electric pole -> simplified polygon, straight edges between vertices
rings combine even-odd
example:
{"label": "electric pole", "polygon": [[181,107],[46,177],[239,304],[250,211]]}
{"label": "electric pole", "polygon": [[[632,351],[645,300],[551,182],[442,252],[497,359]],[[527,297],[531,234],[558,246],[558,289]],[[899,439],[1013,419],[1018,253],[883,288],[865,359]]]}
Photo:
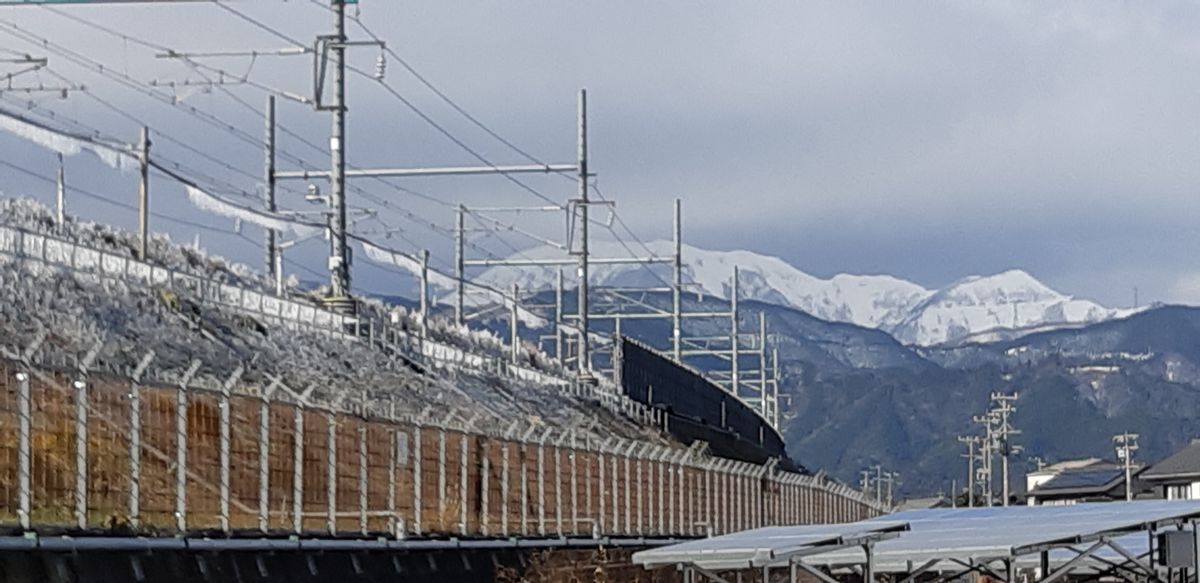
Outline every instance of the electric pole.
{"label": "electric pole", "polygon": [[577,365],[580,381],[591,382],[591,355],[589,339],[589,306],[588,302],[589,286],[589,191],[587,127],[587,112],[586,89],[580,89],[578,96],[578,154],[577,165],[579,201],[579,228],[580,244],[578,262],[578,276],[579,280],[577,294],[578,322]]}
{"label": "electric pole", "polygon": [[1140,435],[1133,433],[1125,432],[1115,436],[1112,439],[1116,449],[1116,455],[1123,463],[1125,475],[1125,485],[1126,501],[1133,501],[1132,473],[1133,461],[1134,454],[1139,448],[1137,441]]}
{"label": "electric pole", "polygon": [[990,410],[987,414],[974,416],[973,421],[983,426],[984,434],[980,443],[979,452],[980,467],[977,469],[978,473],[977,480],[980,484],[981,494],[985,506],[993,506],[993,481],[994,477],[993,466],[993,457],[996,445],[995,428],[995,414]]}
{"label": "electric pole", "polygon": [[1009,394],[997,393],[992,393],[991,398],[996,405],[992,411],[992,417],[996,422],[995,435],[998,448],[1001,455],[1002,473],[1002,486],[1003,506],[1008,506],[1010,486],[1009,479],[1009,460],[1011,455],[1022,451],[1021,447],[1011,443],[1010,436],[1018,435],[1022,432],[1012,427],[1009,422],[1010,417],[1017,409],[1011,405],[1020,397],[1018,393]]}
{"label": "electric pole", "polygon": [[139,233],[138,246],[138,259],[143,261],[147,260],[149,200],[149,171],[150,167],[149,152],[150,146],[149,131],[148,127],[143,126],[139,132],[138,156],[140,177],[138,203],[138,229]]}
{"label": "electric pole", "polygon": [[878,464],[873,467],[876,475],[875,480],[875,501],[877,506],[881,505],[882,501],[882,495],[881,488],[883,476],[882,466]]}
{"label": "electric pole", "polygon": [[[265,113],[265,148],[266,152],[264,174],[264,207],[267,212],[274,214],[277,209],[275,194],[275,162],[276,158],[275,147],[276,130],[275,113],[275,95],[268,95]],[[277,234],[275,230],[267,228],[264,234],[264,248],[267,273],[273,281],[277,279],[276,269],[278,269],[276,258]]]}
{"label": "electric pole", "polygon": [[65,171],[62,153],[58,153],[58,170],[56,178],[56,220],[60,228],[65,222],[66,211],[65,207],[66,203],[65,198]]}
{"label": "electric pole", "polygon": [[332,214],[329,221],[330,237],[330,287],[328,303],[342,311],[353,311],[353,301],[350,297],[351,288],[349,254],[347,247],[345,181],[346,157],[345,56],[346,45],[345,22],[345,0],[332,0],[334,34],[328,47],[333,77],[331,112],[331,133],[329,145],[331,158],[329,203]]}
{"label": "electric pole", "polygon": [[975,492],[976,484],[976,446],[980,441],[980,436],[970,435],[968,436],[960,436],[957,438],[960,443],[966,443],[968,450],[967,456],[968,464],[967,499],[968,507],[974,507]]}

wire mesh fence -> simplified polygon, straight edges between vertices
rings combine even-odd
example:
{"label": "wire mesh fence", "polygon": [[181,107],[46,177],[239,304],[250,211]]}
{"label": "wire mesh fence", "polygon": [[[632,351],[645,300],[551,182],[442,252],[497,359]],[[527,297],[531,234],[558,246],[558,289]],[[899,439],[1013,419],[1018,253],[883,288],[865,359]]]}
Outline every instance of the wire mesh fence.
{"label": "wire mesh fence", "polygon": [[134,532],[151,535],[205,533],[396,537],[427,535],[515,537],[564,536],[701,536],[773,524],[853,521],[878,514],[880,510],[858,493],[838,484],[761,465],[710,457],[699,448],[686,449],[612,439],[602,443],[531,426],[498,434],[479,433],[465,423],[412,422],[384,413],[263,394],[261,387],[143,384],[115,375],[91,375],[25,362],[0,359],[0,524],[41,532],[65,531]]}

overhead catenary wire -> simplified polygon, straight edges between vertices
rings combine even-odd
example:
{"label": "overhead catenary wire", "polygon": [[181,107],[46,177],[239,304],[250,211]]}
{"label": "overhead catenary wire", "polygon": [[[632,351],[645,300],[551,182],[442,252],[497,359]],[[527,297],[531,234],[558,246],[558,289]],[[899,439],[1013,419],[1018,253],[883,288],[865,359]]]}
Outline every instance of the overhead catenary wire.
{"label": "overhead catenary wire", "polygon": [[[151,42],[106,26],[81,19],[69,13],[51,8],[46,8],[56,14],[123,40],[129,41],[136,45],[162,52],[172,53],[175,51],[167,46]],[[385,180],[380,177],[373,177],[379,182],[402,193],[407,194],[444,206],[453,206],[448,203],[435,197],[420,192]],[[226,86],[217,84],[218,89],[233,99],[240,105],[260,116],[260,110],[242,99]],[[279,128],[281,132],[297,139],[302,143],[323,154],[328,154],[325,149],[306,139],[281,124]],[[491,218],[493,225],[501,227],[505,230],[518,233],[524,233],[519,227]],[[365,191],[355,186],[351,186],[351,190],[357,194],[366,195]],[[505,242],[503,243],[512,250],[514,255],[525,256],[518,250]],[[527,234],[533,240],[540,242],[546,241]],[[270,28],[269,26],[256,21],[261,28]],[[508,178],[523,186],[525,185],[509,176]],[[559,204],[547,198],[546,200],[557,206]],[[409,218],[415,219],[415,215],[408,213]],[[233,11],[229,7],[221,4],[221,7]],[[471,116],[475,123],[483,124]],[[197,113],[195,108],[191,108],[190,112]],[[288,36],[285,40],[296,41]],[[250,174],[240,170],[241,174],[248,175]],[[432,119],[427,118],[427,120],[436,124]],[[419,223],[424,224],[424,221],[417,219]],[[197,64],[189,59],[188,63]],[[481,157],[484,162],[491,164]],[[418,110],[418,114],[424,113]],[[460,145],[466,146],[464,142]],[[523,155],[529,157],[527,153]],[[252,139],[242,141],[251,141]]]}
{"label": "overhead catenary wire", "polygon": [[[505,139],[485,125],[479,119],[472,115],[456,103],[417,71],[394,51],[388,48],[387,51],[408,70],[440,98],[478,127],[486,132],[494,138],[503,143],[527,159],[541,163],[537,157],[533,156],[526,151],[518,147],[510,141]],[[392,96],[401,101],[422,119],[466,151],[471,154],[482,162],[490,166],[494,166],[488,159],[448,131],[445,127],[439,124],[409,101],[402,95],[387,83],[383,82],[384,86]],[[164,51],[171,51],[168,47],[147,42],[132,36],[92,23],[80,20],[72,15],[50,8],[46,8],[63,16],[97,28],[102,29],[111,34],[118,36],[124,40],[132,42],[139,45]],[[384,184],[401,192],[418,196],[439,204],[448,204],[443,201],[426,195],[422,197],[422,193],[395,184],[387,181],[379,180]],[[549,203],[557,205],[560,204],[530,187],[514,177],[506,174],[505,177],[519,186]],[[250,21],[258,27],[268,31],[275,31],[270,27],[260,22],[249,18],[244,14],[237,11],[227,6],[216,0],[213,2],[227,11],[231,12],[245,20]],[[502,222],[494,219],[489,219],[489,222],[494,226],[500,227],[504,230],[529,236],[528,234],[512,225],[502,224]],[[257,112],[258,110],[249,104],[238,98],[234,92],[225,86],[217,85],[220,90],[240,102],[249,109]],[[217,121],[216,117],[209,115],[201,119],[207,119],[210,123],[217,122],[217,125],[223,125],[223,129],[237,136],[237,129],[230,124],[223,124]],[[622,246],[629,252],[631,256],[635,256],[632,250],[628,247],[617,233],[612,229],[610,225],[606,225],[615,238],[622,243]],[[632,232],[622,219],[618,218],[623,228],[642,244],[643,248],[647,249],[648,253],[653,254],[645,244],[639,239]],[[186,112],[199,116],[204,116],[196,107],[189,107],[181,108]],[[259,141],[258,139],[248,135],[242,135],[243,141],[257,145]],[[412,213],[405,214],[408,219],[423,225],[427,224]],[[305,143],[316,151],[323,152],[323,149],[307,140],[301,139],[301,143]],[[105,69],[101,64],[93,63],[103,74],[106,72],[111,76],[112,68]],[[294,44],[301,45],[296,39],[283,35],[275,35]],[[156,91],[150,89],[149,91],[141,90],[157,98],[162,99]],[[300,138],[302,137],[286,129],[281,130],[286,134],[291,134],[293,137]],[[355,70],[351,68],[355,72],[361,75],[373,78],[361,70]],[[378,38],[375,34],[364,27],[364,30],[371,36]],[[531,239],[546,243],[546,239],[539,239],[531,236]],[[235,170],[240,174],[249,175],[249,173],[239,170]],[[355,191],[365,195],[365,191],[355,188]],[[515,252],[521,253],[505,242],[503,242]],[[241,191],[243,195],[253,196],[248,193]],[[259,89],[271,90],[265,87],[259,87]],[[193,168],[190,173],[197,173]],[[126,79],[126,81],[134,81],[131,79]],[[505,241],[502,239],[496,239],[500,241]],[[662,278],[655,274],[660,280]],[[171,105],[178,105],[171,102]],[[377,201],[382,199],[375,198]],[[434,224],[429,223],[430,227]],[[235,168],[230,165],[229,168]],[[214,178],[213,182],[217,182]],[[194,61],[191,64],[195,65]],[[574,178],[567,177],[573,180]],[[430,229],[436,231],[436,229]]]}

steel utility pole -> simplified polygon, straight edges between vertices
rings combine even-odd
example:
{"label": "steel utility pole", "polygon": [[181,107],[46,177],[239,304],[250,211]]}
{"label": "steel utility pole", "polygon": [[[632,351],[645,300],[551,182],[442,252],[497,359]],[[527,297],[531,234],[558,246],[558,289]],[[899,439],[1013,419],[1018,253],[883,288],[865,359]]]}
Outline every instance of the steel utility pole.
{"label": "steel utility pole", "polygon": [[1125,432],[1111,438],[1116,448],[1116,452],[1117,456],[1123,463],[1125,474],[1125,481],[1126,501],[1133,501],[1132,474],[1133,460],[1134,454],[1139,448],[1137,441],[1140,435],[1133,433]]}
{"label": "steel utility pole", "polygon": [[346,159],[345,56],[346,45],[345,22],[345,0],[332,0],[334,33],[329,48],[333,78],[331,110],[331,134],[329,146],[331,158],[330,175],[330,193],[329,202],[332,213],[330,224],[330,290],[327,302],[342,310],[351,311],[353,306],[350,296],[351,287],[349,257],[347,244],[345,182]]}
{"label": "steel utility pole", "polygon": [[996,433],[997,444],[1001,455],[1003,485],[1002,483],[1003,506],[1009,506],[1009,494],[1010,490],[1009,477],[1009,459],[1012,454],[1021,452],[1022,448],[1011,443],[1010,436],[1019,435],[1020,431],[1013,428],[1009,422],[1010,415],[1017,410],[1012,405],[1019,397],[1018,392],[1010,395],[1001,393],[991,393],[992,402],[997,404],[993,410],[994,416],[997,422]]}
{"label": "steel utility pole", "polygon": [[733,269],[731,291],[730,332],[731,346],[731,393],[735,396],[740,397],[739,353],[739,268],[735,265]]}
{"label": "steel utility pole", "polygon": [[58,169],[56,179],[56,221],[61,227],[65,222],[65,173],[63,156],[60,152],[57,157],[58,159]]}
{"label": "steel utility pole", "polygon": [[150,165],[149,156],[150,143],[148,127],[142,126],[139,136],[138,153],[140,178],[138,202],[138,229],[139,233],[138,246],[138,259],[145,261],[147,257],[148,234],[149,198],[149,173]]}
{"label": "steel utility pole", "polygon": [[455,323],[462,326],[465,322],[465,214],[465,205],[459,204],[457,209],[455,235],[455,258],[456,280]]}
{"label": "steel utility pole", "polygon": [[986,415],[973,416],[973,421],[983,426],[985,433],[980,444],[979,452],[981,465],[979,469],[980,474],[979,478],[982,482],[981,487],[981,494],[984,500],[984,505],[993,506],[993,457],[995,449],[995,417],[990,410]]}
{"label": "steel utility pole", "polygon": [[[265,148],[264,189],[263,193],[265,210],[269,213],[275,213],[277,209],[275,194],[276,181],[275,175],[276,148],[275,95],[268,95],[265,113]],[[264,234],[264,248],[267,273],[273,281],[277,279],[276,269],[279,269],[276,258],[277,232],[273,229],[267,228]]]}
{"label": "steel utility pole", "polygon": [[578,150],[577,163],[579,198],[578,202],[580,215],[579,226],[580,245],[578,260],[578,276],[579,280],[577,293],[578,321],[577,366],[580,380],[591,381],[591,355],[589,337],[589,307],[588,303],[589,277],[589,189],[587,127],[587,112],[586,89],[580,89],[578,96]]}
{"label": "steel utility pole", "polygon": [[683,264],[682,257],[682,233],[681,210],[681,199],[676,198],[674,202],[674,219],[673,224],[674,254],[672,296],[672,337],[673,355],[676,362],[682,363],[682,316],[681,304]]}
{"label": "steel utility pole", "polygon": [[758,352],[759,367],[760,409],[762,415],[765,419],[769,419],[768,402],[767,372],[766,355],[766,343],[767,339],[765,313],[761,310],[758,315],[759,325]]}
{"label": "steel utility pole", "polygon": [[967,436],[960,436],[957,438],[960,443],[966,443],[968,450],[966,456],[968,460],[968,468],[967,497],[968,507],[974,507],[974,503],[976,483],[976,469],[975,465],[976,457],[976,446],[980,440],[979,436],[971,435]]}

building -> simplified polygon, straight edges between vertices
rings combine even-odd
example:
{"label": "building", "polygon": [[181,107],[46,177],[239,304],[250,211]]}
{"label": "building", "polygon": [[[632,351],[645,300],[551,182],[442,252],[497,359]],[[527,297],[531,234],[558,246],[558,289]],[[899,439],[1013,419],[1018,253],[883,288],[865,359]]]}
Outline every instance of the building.
{"label": "building", "polygon": [[1083,458],[1085,459],[1067,460],[1047,465],[1041,465],[1039,462],[1039,468],[1035,471],[1027,472],[1025,491],[1030,492],[1039,486],[1047,482],[1064,471],[1081,468],[1103,463],[1100,458]]}
{"label": "building", "polygon": [[[1027,488],[1026,501],[1028,505],[1056,505],[1121,500],[1126,499],[1125,470],[1123,466],[1113,462],[1092,458],[1084,460],[1073,460],[1048,466],[1027,475]],[[1135,495],[1145,489],[1140,483],[1141,467],[1135,467],[1133,471]]]}
{"label": "building", "polygon": [[1140,477],[1158,496],[1169,500],[1180,499],[1200,499],[1200,439],[1193,439],[1185,448],[1149,467]]}

